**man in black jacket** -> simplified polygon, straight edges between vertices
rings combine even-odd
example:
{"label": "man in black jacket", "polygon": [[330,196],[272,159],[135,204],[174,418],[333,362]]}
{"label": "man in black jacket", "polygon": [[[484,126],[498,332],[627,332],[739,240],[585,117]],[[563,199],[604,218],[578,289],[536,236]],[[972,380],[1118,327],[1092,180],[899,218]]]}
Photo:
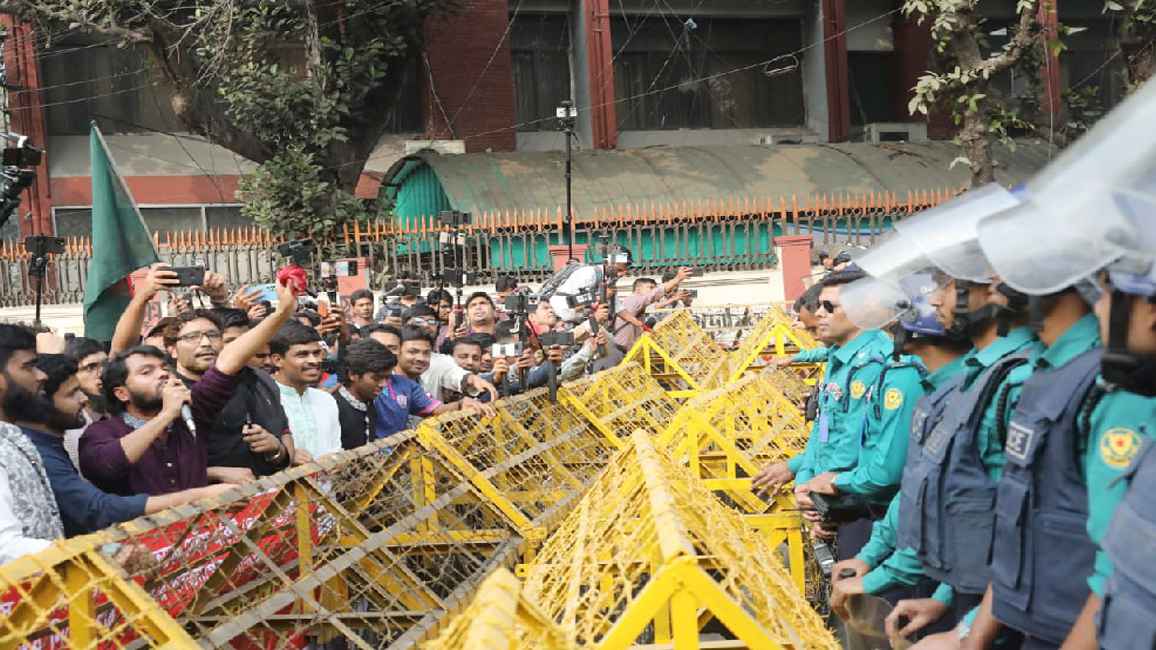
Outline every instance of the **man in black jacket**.
{"label": "man in black jacket", "polygon": [[344,350],[342,357],[341,383],[334,395],[338,409],[338,415],[341,428],[342,448],[353,449],[366,444],[373,429],[374,410],[372,404],[388,382],[398,360],[384,345],[371,338],[355,342]]}

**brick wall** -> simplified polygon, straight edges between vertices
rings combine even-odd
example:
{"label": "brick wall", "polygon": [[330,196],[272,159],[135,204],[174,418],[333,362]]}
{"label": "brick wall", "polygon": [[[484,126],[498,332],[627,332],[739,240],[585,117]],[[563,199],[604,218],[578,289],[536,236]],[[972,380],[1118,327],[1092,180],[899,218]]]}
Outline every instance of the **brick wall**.
{"label": "brick wall", "polygon": [[[431,20],[426,27],[428,70],[423,66],[423,112],[427,137],[464,139],[468,151],[512,151],[515,147],[515,112],[512,64],[508,37],[498,45],[506,31],[509,15],[508,0],[465,0],[455,15]],[[492,55],[494,60],[485,68]]]}

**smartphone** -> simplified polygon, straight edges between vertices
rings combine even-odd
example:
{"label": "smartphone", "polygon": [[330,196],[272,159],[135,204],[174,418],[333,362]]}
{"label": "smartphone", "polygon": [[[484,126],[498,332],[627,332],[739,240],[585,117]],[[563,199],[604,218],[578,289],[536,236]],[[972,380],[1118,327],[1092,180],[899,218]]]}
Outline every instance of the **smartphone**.
{"label": "smartphone", "polygon": [[539,339],[543,347],[561,346],[562,347],[570,347],[575,344],[572,332],[548,332],[539,335]]}
{"label": "smartphone", "polygon": [[491,355],[493,358],[506,357],[520,357],[522,353],[522,347],[521,343],[516,342],[514,343],[504,343],[506,344],[496,343],[492,344],[491,349]]}
{"label": "smartphone", "polygon": [[177,275],[178,281],[178,286],[184,287],[199,286],[203,284],[206,270],[204,266],[191,266],[189,267],[172,267],[171,270]]}

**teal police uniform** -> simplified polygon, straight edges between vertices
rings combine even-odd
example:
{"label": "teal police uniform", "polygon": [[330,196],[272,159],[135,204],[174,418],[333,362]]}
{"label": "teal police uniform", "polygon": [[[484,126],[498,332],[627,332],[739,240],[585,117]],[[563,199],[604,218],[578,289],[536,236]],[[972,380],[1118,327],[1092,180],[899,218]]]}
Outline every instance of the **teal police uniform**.
{"label": "teal police uniform", "polygon": [[[923,381],[926,371],[919,358],[904,355],[885,364],[875,382],[866,388],[868,407],[860,429],[858,461],[853,469],[838,474],[832,483],[841,493],[861,495],[880,507],[885,507],[896,493],[901,480],[907,452],[910,425],[915,406],[927,391]],[[852,383],[852,395],[855,390],[855,379]]]}
{"label": "teal police uniform", "polygon": [[802,484],[819,474],[830,471],[842,471],[854,468],[858,462],[863,422],[871,405],[866,391],[878,378],[892,350],[892,340],[881,330],[865,330],[844,345],[828,348],[825,360],[827,367],[819,398],[819,415],[814,422],[804,452],[787,462],[794,475],[796,484]]}
{"label": "teal police uniform", "polygon": [[[1144,440],[1156,431],[1156,400],[1121,390],[1112,390],[1104,394],[1093,404],[1087,422],[1088,444],[1085,456],[1086,483],[1088,494],[1088,514],[1087,529],[1090,539],[1099,547],[1115,512],[1128,489],[1128,481],[1122,479],[1144,444]],[[1098,548],[1088,585],[1096,595],[1103,597],[1105,585],[1113,570],[1112,562],[1102,548]]]}
{"label": "teal police uniform", "polygon": [[[863,586],[866,593],[877,594],[894,587],[915,585],[925,574],[915,551],[910,548],[898,548],[898,532],[900,512],[900,497],[897,493],[891,500],[884,518],[874,523],[871,538],[856,557],[873,568],[864,576]],[[922,388],[925,393],[933,391],[949,379],[964,371],[966,358],[970,357],[970,353],[956,359],[922,378]],[[949,588],[945,590],[940,587],[934,597],[947,604],[951,604],[952,594]],[[906,425],[910,426],[910,414]]]}

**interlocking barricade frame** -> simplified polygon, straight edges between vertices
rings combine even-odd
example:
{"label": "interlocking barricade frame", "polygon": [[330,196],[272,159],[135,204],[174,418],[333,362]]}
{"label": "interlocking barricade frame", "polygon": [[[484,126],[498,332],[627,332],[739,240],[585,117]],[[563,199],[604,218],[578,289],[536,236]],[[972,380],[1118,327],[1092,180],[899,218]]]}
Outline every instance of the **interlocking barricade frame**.
{"label": "interlocking barricade frame", "polygon": [[[308,641],[342,636],[359,649],[377,647],[427,635],[449,611],[457,608],[492,568],[513,562],[523,541],[482,493],[424,450],[411,430],[356,450],[338,453],[238,488],[233,499],[193,504],[129,522],[115,529],[63,543],[89,545],[80,561],[44,553],[13,562],[0,571],[0,591],[8,594],[20,614],[0,622],[0,646],[28,643],[35,647],[118,647],[142,636],[152,645],[185,640],[170,630],[179,629],[207,646],[262,647],[300,647]],[[136,562],[100,561],[96,549],[108,538],[140,550]],[[116,599],[135,592],[141,603],[132,610]],[[86,561],[101,572],[84,569]]]}
{"label": "interlocking barricade frame", "polygon": [[765,464],[784,461],[804,451],[808,433],[801,411],[775,386],[769,375],[751,374],[725,387],[696,396],[685,403],[672,423],[655,441],[656,446],[667,451],[674,459],[687,464],[691,472],[728,504],[742,512],[747,523],[763,533],[769,546],[776,547],[785,543],[791,577],[802,594],[805,588],[807,565],[802,535],[802,522],[789,489],[785,487],[769,499],[753,492],[752,479]]}
{"label": "interlocking barricade frame", "polygon": [[823,623],[798,592],[765,539],[744,524],[739,514],[721,504],[689,470],[656,449],[646,431],[632,433],[629,446],[618,454],[543,547],[535,561],[525,567],[527,598],[541,607],[576,644],[611,650],[626,648],[648,636],[660,644],[673,640],[676,648],[698,648],[701,628],[716,619],[730,634],[751,648],[835,649],[839,647]]}
{"label": "interlocking barricade frame", "polygon": [[482,582],[470,604],[450,621],[435,640],[423,644],[423,650],[488,650],[522,648],[541,650],[571,650],[575,647],[539,607],[524,597],[522,583],[511,573],[503,568],[499,568]]}
{"label": "interlocking barricade frame", "polygon": [[[790,317],[777,306],[771,306],[754,328],[742,339],[741,343],[730,355],[730,362],[717,370],[718,375],[711,380],[712,385],[721,386],[739,379],[747,372],[760,369],[769,358],[791,356],[802,350],[816,348],[820,345],[807,331],[795,327]],[[799,376],[805,383],[815,384],[822,372],[821,364],[792,364],[791,371]]]}
{"label": "interlocking barricade frame", "polygon": [[624,362],[612,368],[591,376],[566,384],[559,388],[558,397],[574,414],[579,414],[599,430],[608,442],[618,450],[627,444],[625,437],[633,430],[642,429],[656,435],[663,431],[674,418],[681,405],[638,363]]}
{"label": "interlocking barricade frame", "polygon": [[656,325],[651,332],[644,334],[627,353],[624,361],[635,361],[641,364],[646,372],[657,379],[669,393],[678,397],[686,397],[711,386],[709,382],[721,372],[719,367],[728,364],[728,357],[714,339],[697,324],[689,310],[680,309],[673,312]]}
{"label": "interlocking barricade frame", "polygon": [[[575,500],[606,464],[618,446],[590,421],[561,402],[551,402],[548,389],[542,388],[495,402],[496,417],[482,419],[471,414],[458,412],[423,421],[417,431],[422,444],[471,483],[523,538],[535,542],[544,540],[550,521],[557,519],[564,508]],[[600,376],[591,383],[610,389],[614,376]]]}

